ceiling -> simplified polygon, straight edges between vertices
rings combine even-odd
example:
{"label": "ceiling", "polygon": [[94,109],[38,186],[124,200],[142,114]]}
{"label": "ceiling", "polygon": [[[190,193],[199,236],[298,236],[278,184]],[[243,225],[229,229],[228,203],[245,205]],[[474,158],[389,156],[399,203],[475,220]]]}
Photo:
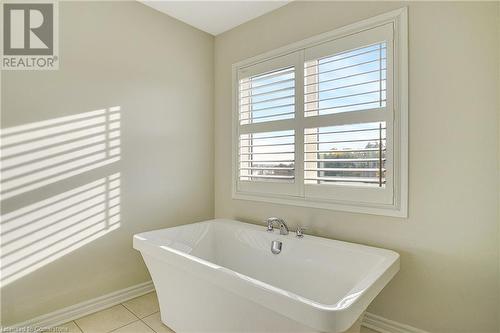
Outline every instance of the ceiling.
{"label": "ceiling", "polygon": [[290,2],[285,0],[273,1],[149,1],[139,0],[144,4],[175,18],[197,28],[213,35],[217,35],[233,28],[241,24],[278,8]]}

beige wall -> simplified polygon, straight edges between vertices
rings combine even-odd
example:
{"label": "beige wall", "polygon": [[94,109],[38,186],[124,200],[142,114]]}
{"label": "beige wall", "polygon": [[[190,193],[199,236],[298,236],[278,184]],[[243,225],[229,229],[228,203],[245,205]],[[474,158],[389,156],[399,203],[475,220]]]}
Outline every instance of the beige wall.
{"label": "beige wall", "polygon": [[[498,14],[497,18],[498,24],[497,28],[498,48],[497,46],[498,54],[500,55],[500,6],[498,6]],[[498,109],[499,117],[498,115],[499,125],[499,131],[500,129],[500,84],[499,84],[497,96]],[[499,212],[498,222],[499,242],[500,244],[500,194],[498,195],[499,202],[498,206]],[[499,248],[499,260],[498,273],[499,279],[498,277],[499,289],[499,300],[500,298],[500,245]],[[500,81],[500,56],[498,57],[498,76]],[[500,192],[500,167],[498,169],[498,178],[499,194]],[[498,159],[499,167],[500,165],[500,151],[499,149]],[[500,318],[500,305],[498,308],[498,318]],[[499,147],[500,150],[500,144]],[[499,330],[500,332],[500,327]]]}
{"label": "beige wall", "polygon": [[[70,238],[76,247],[59,257],[56,251],[36,270],[20,277],[2,289],[2,324],[11,324],[148,280],[149,276],[138,253],[131,249],[131,236],[137,232],[205,219],[213,217],[214,193],[213,175],[215,171],[215,215],[221,217],[233,217],[256,223],[271,215],[284,216],[291,224],[307,222],[314,234],[394,249],[402,255],[402,268],[396,279],[379,295],[369,310],[379,315],[434,332],[498,332],[499,296],[498,167],[500,151],[498,133],[499,122],[498,111],[500,40],[498,24],[500,6],[495,3],[409,3],[410,83],[410,202],[409,220],[235,200],[231,200],[231,64],[244,59],[343,25],[403,6],[395,2],[382,3],[344,2],[293,3],[234,29],[215,38],[215,60],[212,37],[140,4],[133,2],[109,3],[60,3],[60,70],[51,72],[2,72],[2,129],[120,106],[121,159],[2,201],[2,214],[11,213],[113,174],[120,173],[120,218],[117,230],[106,229],[91,241],[73,233]],[[26,239],[51,250],[33,231]],[[213,95],[215,99],[215,153],[213,146]],[[39,223],[33,218],[24,221]]]}
{"label": "beige wall", "polygon": [[402,219],[269,204],[231,199],[231,64],[247,58],[329,30],[403,6],[396,2],[295,2],[216,37],[215,42],[215,208],[217,217],[232,217],[260,224],[265,217],[276,215],[286,218],[292,225],[300,223],[309,225],[313,234],[393,249],[401,254],[401,271],[376,299],[369,309],[373,313],[432,332],[498,332],[499,295],[498,174],[498,114],[499,72],[498,3],[431,2],[409,3],[410,166],[409,219]]}
{"label": "beige wall", "polygon": [[[55,238],[39,237],[44,231],[32,229],[16,242],[28,241],[36,243],[28,246],[31,252],[17,263],[22,273],[32,257],[46,262],[39,269],[19,277],[2,289],[2,324],[12,324],[149,280],[149,275],[138,252],[132,249],[132,235],[139,232],[213,218],[213,37],[139,3],[133,2],[61,2],[60,7],[60,69],[56,71],[22,71],[2,73],[2,129],[12,129],[22,125],[65,117],[117,106],[121,107],[121,159],[102,167],[92,162],[88,171],[5,200],[2,204],[2,214],[6,214],[43,200],[112,174],[120,173],[120,221],[117,229],[105,228],[97,233],[97,238],[90,241],[81,220],[76,225],[76,232],[63,237],[64,228],[75,228],[57,220],[56,215],[43,221],[57,226]],[[57,254],[66,249],[55,249],[68,238],[75,247],[59,259]],[[37,258],[37,251],[31,251],[38,242],[51,253],[49,258]],[[40,225],[35,218],[23,217],[11,223]]]}

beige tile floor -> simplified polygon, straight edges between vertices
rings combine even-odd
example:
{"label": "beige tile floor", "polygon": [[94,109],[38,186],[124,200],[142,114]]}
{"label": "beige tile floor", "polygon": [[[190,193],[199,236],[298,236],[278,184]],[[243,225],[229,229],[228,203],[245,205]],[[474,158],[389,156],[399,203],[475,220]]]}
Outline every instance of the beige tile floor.
{"label": "beige tile floor", "polygon": [[[60,332],[73,333],[108,333],[110,332],[117,333],[175,333],[162,323],[160,317],[158,302],[155,291],[147,294],[89,315],[59,326],[61,328]],[[362,327],[361,333],[376,333],[375,331]]]}
{"label": "beige tile floor", "polygon": [[59,326],[62,330],[59,332],[76,333],[106,333],[110,332],[117,333],[175,333],[161,322],[158,302],[155,291],[147,294],[89,315],[83,317]]}

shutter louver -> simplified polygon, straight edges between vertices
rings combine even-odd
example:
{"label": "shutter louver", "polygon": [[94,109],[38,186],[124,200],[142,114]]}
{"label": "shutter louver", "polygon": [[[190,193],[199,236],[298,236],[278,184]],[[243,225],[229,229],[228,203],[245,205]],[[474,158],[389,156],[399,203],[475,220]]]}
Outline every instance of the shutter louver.
{"label": "shutter louver", "polygon": [[295,104],[295,78],[294,67],[290,67],[240,80],[239,85],[239,105],[240,125],[257,123],[294,118]]}
{"label": "shutter louver", "polygon": [[304,136],[305,153],[304,160],[304,176],[305,184],[326,184],[385,187],[386,135],[386,127],[384,122],[313,128],[306,128]]}
{"label": "shutter louver", "polygon": [[295,177],[294,169],[295,159],[295,140],[294,130],[286,131],[258,133],[244,134],[240,136],[239,180],[256,181],[287,182],[293,182]]}
{"label": "shutter louver", "polygon": [[304,112],[306,117],[323,115],[385,107],[386,101],[386,52],[387,48],[385,43],[377,44],[319,59],[307,61],[304,65],[304,102]]}
{"label": "shutter louver", "polygon": [[261,132],[251,128],[255,126],[267,122],[277,123],[282,120],[293,119],[295,115],[295,66],[291,66],[245,78],[239,80],[239,120],[240,126],[250,128],[247,133],[239,135],[238,177],[240,181],[265,182],[294,183],[295,179],[295,131],[291,129]]}

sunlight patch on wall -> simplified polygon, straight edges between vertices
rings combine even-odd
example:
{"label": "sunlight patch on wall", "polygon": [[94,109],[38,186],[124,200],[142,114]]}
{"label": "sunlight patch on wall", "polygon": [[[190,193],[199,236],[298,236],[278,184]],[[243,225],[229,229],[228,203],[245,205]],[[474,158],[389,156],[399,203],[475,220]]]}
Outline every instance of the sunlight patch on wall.
{"label": "sunlight patch on wall", "polygon": [[[0,283],[3,287],[120,227],[120,172],[112,174],[105,177],[74,188],[33,203],[13,211],[3,212],[0,218],[0,260],[1,272]],[[17,200],[18,196],[29,194],[34,190],[42,190],[48,185],[71,178],[116,162],[120,160],[120,126],[121,118],[119,105],[111,108],[97,110],[4,129],[1,130],[0,159],[0,196],[2,201],[6,199]]]}
{"label": "sunlight patch on wall", "polygon": [[1,130],[1,158],[1,190],[0,194],[3,200],[77,175],[115,162],[120,161],[120,106],[54,119],[10,128]]}
{"label": "sunlight patch on wall", "polygon": [[36,203],[2,215],[1,234],[1,281],[2,287],[32,272],[90,242],[120,227],[120,173],[114,174]]}

